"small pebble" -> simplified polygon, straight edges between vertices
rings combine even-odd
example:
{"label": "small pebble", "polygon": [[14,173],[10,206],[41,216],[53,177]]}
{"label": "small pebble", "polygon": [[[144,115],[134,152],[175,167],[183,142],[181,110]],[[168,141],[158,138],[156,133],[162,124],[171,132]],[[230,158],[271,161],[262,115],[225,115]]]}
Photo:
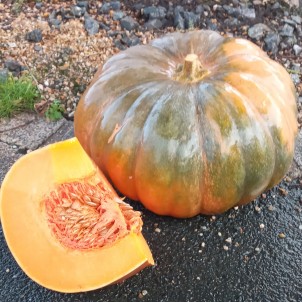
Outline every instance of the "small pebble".
{"label": "small pebble", "polygon": [[201,245],[203,247],[205,247],[205,242],[202,242]]}
{"label": "small pebble", "polygon": [[148,294],[147,290],[142,290],[142,295],[144,296]]}
{"label": "small pebble", "polygon": [[10,48],[16,48],[17,46],[17,44],[13,42],[9,43],[11,42],[9,42],[7,43]]}
{"label": "small pebble", "polygon": [[198,277],[196,277],[197,280],[201,280],[200,279],[199,275]]}
{"label": "small pebble", "polygon": [[279,188],[279,190],[283,196],[286,196],[288,193],[288,191],[283,188]]}
{"label": "small pebble", "polygon": [[291,182],[293,180],[288,176],[287,176],[283,179],[287,182]]}
{"label": "small pebble", "polygon": [[287,236],[283,233],[279,233],[278,237],[279,235],[279,238],[283,239]]}
{"label": "small pebble", "polygon": [[260,210],[262,209],[258,206],[255,206],[255,210],[258,212],[262,211]]}
{"label": "small pebble", "polygon": [[218,232],[218,236],[221,237],[222,236],[221,232]]}
{"label": "small pebble", "polygon": [[302,230],[302,225],[299,225],[299,230]]}
{"label": "small pebble", "polygon": [[240,207],[236,206],[235,205],[234,210],[238,210],[239,208]]}
{"label": "small pebble", "polygon": [[262,229],[266,226],[262,223],[259,225],[260,229]]}
{"label": "small pebble", "polygon": [[255,250],[256,252],[260,252],[260,248],[258,247],[256,247]]}
{"label": "small pebble", "polygon": [[264,193],[262,193],[261,196],[262,198],[266,198],[266,194]]}
{"label": "small pebble", "polygon": [[216,220],[216,216],[212,216],[211,218],[212,220]]}
{"label": "small pebble", "polygon": [[226,252],[229,248],[228,246],[224,245],[223,248]]}
{"label": "small pebble", "polygon": [[70,112],[68,115],[69,117],[73,117],[75,113],[74,111]]}
{"label": "small pebble", "polygon": [[199,233],[199,236],[203,236],[203,233]]}
{"label": "small pebble", "polygon": [[6,270],[6,273],[9,273],[10,271],[10,269],[8,267]]}
{"label": "small pebble", "polygon": [[219,6],[220,5],[215,4],[214,6],[213,4],[213,11],[216,11]]}
{"label": "small pebble", "polygon": [[229,243],[232,243],[232,241],[231,237],[228,237],[225,241]]}
{"label": "small pebble", "polygon": [[159,228],[155,228],[155,232],[160,233],[161,231],[161,229]]}

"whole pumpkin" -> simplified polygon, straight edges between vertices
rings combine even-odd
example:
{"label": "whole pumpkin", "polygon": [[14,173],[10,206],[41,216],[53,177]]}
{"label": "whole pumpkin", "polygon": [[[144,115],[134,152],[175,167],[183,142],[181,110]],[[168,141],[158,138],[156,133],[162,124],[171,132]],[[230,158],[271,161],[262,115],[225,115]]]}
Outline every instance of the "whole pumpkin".
{"label": "whole pumpkin", "polygon": [[269,58],[259,47],[244,39],[224,37],[213,31],[203,30],[184,33],[174,33],[155,40],[148,45],[132,47],[110,58],[99,70],[79,102],[75,115],[75,134],[84,149],[119,191],[134,200],[139,200],[149,209],[158,214],[179,217],[189,217],[199,214],[215,214],[224,212],[234,206],[245,204],[279,182],[287,171],[292,161],[297,130],[297,113],[295,89],[290,77],[283,67]]}

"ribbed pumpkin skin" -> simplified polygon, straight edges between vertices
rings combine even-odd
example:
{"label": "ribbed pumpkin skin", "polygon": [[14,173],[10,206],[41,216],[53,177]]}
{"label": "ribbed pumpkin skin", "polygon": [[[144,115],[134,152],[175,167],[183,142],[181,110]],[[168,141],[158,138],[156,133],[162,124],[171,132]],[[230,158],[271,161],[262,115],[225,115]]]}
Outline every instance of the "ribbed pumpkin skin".
{"label": "ribbed pumpkin skin", "polygon": [[[270,59],[261,49],[247,40],[222,37],[213,31],[196,31],[187,33],[174,33],[155,40],[149,45],[132,47],[112,57],[100,68],[93,81],[80,100],[75,116],[75,134],[86,151],[119,191],[134,200],[139,200],[149,209],[158,214],[179,217],[189,217],[199,214],[215,214],[224,212],[234,206],[245,204],[279,182],[287,171],[293,158],[295,136],[297,132],[297,113],[295,89],[289,75],[283,67]],[[191,53],[197,54],[203,69],[208,72],[200,79],[191,83],[174,78],[186,55]]]}

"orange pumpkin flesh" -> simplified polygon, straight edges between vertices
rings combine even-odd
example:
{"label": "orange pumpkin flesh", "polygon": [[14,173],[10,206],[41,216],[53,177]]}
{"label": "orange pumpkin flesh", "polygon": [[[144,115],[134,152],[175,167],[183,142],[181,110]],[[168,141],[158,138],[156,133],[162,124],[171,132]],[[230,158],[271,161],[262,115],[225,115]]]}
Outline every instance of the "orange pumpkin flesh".
{"label": "orange pumpkin flesh", "polygon": [[[78,292],[96,289],[126,278],[136,273],[143,268],[154,263],[151,253],[141,233],[141,218],[132,208],[121,201],[105,178],[97,169],[85,153],[76,139],[66,141],[50,145],[26,155],[17,161],[8,173],[2,184],[0,195],[0,210],[2,227],[9,247],[17,262],[27,275],[44,287],[61,292]],[[104,231],[104,224],[108,236],[107,240],[100,240]],[[107,216],[102,221],[102,215],[97,214],[102,207]],[[89,196],[89,189],[91,194],[90,198],[74,195],[81,195],[87,191]],[[61,198],[69,194],[70,200]],[[69,227],[64,228],[64,221]],[[54,232],[60,227],[60,232]],[[92,216],[85,215],[92,212]],[[99,198],[93,200],[95,195]],[[108,229],[112,234],[108,235]],[[76,234],[73,238],[72,233]],[[91,192],[94,187],[95,191]]]}

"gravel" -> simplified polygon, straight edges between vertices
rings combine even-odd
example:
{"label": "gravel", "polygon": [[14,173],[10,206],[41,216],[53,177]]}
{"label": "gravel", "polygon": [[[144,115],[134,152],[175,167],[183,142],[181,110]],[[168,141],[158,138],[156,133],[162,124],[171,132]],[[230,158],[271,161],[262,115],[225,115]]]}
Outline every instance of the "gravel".
{"label": "gravel", "polygon": [[289,37],[293,37],[294,35],[294,27],[290,25],[287,22],[282,29],[280,33],[281,36]]}
{"label": "gravel", "polygon": [[25,67],[19,63],[20,62],[13,60],[9,59],[4,62],[4,68],[5,68],[15,76],[17,76],[21,74],[21,71],[25,69]]}
{"label": "gravel", "polygon": [[138,28],[139,24],[138,23],[135,19],[130,16],[127,16],[123,18],[120,23],[121,24],[121,28],[129,31],[133,30],[137,28]]}
{"label": "gravel", "polygon": [[30,42],[36,42],[34,43],[41,42],[42,40],[42,31],[40,29],[36,29],[32,31],[31,31],[27,33],[26,32],[25,39]]}
{"label": "gravel", "polygon": [[300,55],[302,51],[302,47],[298,46],[300,45],[295,44],[293,47],[294,52],[296,56],[299,56]]}
{"label": "gravel", "polygon": [[262,23],[259,23],[252,26],[248,29],[248,36],[253,39],[259,40],[265,36],[266,34],[267,33],[272,31],[267,25]]}
{"label": "gravel", "polygon": [[5,82],[7,79],[9,75],[8,73],[8,69],[0,69],[0,83],[3,82]]}
{"label": "gravel", "polygon": [[85,14],[85,28],[87,31],[89,36],[90,35],[94,35],[98,33],[99,32],[99,28],[100,26],[98,22],[88,14]]}
{"label": "gravel", "polygon": [[277,55],[279,48],[280,40],[280,36],[278,33],[274,32],[269,32],[264,39],[265,46],[264,49],[270,53],[274,55]]}
{"label": "gravel", "polygon": [[[25,69],[33,75],[39,85],[43,100],[50,104],[55,99],[60,100],[66,112],[66,117],[72,119],[77,104],[81,94],[91,80],[99,65],[103,64],[107,59],[119,51],[138,44],[146,44],[151,40],[166,33],[177,30],[208,29],[219,31],[222,35],[243,37],[253,41],[266,51],[268,55],[282,64],[290,71],[293,64],[301,64],[293,76],[299,97],[301,96],[302,26],[301,9],[290,7],[287,3],[280,1],[267,1],[235,0],[231,1],[221,0],[200,1],[182,0],[170,2],[165,0],[115,1],[93,1],[77,1],[24,3],[17,14],[12,0],[6,4],[0,3],[0,69],[6,69],[13,72],[15,76],[20,76]],[[301,120],[301,106],[299,106],[299,120]],[[46,80],[51,84],[44,85]],[[15,67],[10,65],[13,60]]]}

